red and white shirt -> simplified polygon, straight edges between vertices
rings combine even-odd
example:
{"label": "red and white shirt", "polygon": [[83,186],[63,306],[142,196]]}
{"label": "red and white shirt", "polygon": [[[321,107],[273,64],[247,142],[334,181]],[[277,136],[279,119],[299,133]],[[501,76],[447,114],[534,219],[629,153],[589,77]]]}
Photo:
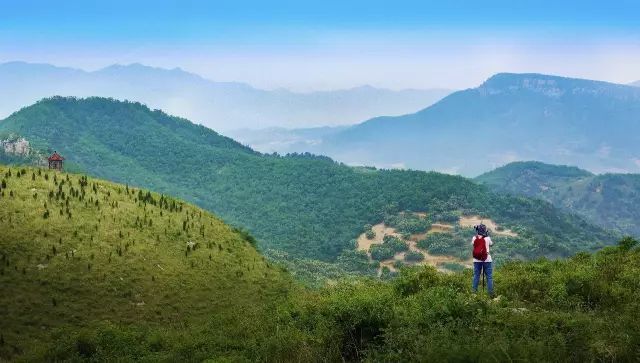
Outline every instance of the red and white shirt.
{"label": "red and white shirt", "polygon": [[[492,262],[492,258],[490,254],[489,253],[490,249],[489,248],[493,243],[490,237],[486,236],[488,237],[484,237],[486,246],[487,254],[487,259],[484,261],[479,260],[474,258],[472,262]],[[475,239],[478,238],[483,237],[479,235],[475,235],[477,236],[472,237],[471,244],[473,247]]]}

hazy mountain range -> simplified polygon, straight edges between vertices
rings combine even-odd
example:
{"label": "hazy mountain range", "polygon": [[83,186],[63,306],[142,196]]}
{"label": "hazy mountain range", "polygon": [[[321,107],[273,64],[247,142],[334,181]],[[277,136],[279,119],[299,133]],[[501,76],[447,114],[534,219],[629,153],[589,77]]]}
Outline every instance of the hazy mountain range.
{"label": "hazy mountain range", "polygon": [[[575,165],[596,172],[640,172],[640,88],[604,82],[536,74],[502,74],[495,75],[476,88],[455,92],[433,105],[413,114],[395,117],[377,117],[352,127],[327,133],[321,137],[314,135],[313,142],[282,143],[282,151],[307,151],[327,155],[345,163],[434,170],[473,176],[513,161],[522,160],[538,160],[551,163]],[[233,135],[251,146],[254,140],[238,135]],[[273,148],[280,145],[273,140],[268,145]]]}
{"label": "hazy mountain range", "polygon": [[35,64],[20,62],[0,63],[0,119],[42,98],[56,95],[85,97],[100,96],[142,102],[153,108],[161,109],[172,114],[187,118],[216,130],[224,130],[241,128],[296,127],[353,124],[369,118],[381,115],[398,115],[413,112],[433,103],[451,92],[443,89],[394,91],[365,86],[342,90],[304,93],[297,93],[284,90],[267,90],[257,89],[245,83],[211,81],[178,68],[170,69],[155,68],[138,64],[114,65],[92,72],[43,64]]}

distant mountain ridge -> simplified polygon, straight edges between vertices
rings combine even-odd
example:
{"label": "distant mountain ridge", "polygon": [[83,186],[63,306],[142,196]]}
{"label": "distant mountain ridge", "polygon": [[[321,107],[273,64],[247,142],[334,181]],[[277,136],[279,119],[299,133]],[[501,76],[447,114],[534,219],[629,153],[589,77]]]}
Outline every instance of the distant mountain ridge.
{"label": "distant mountain ridge", "polygon": [[298,93],[285,90],[261,90],[241,82],[215,82],[178,68],[166,69],[146,66],[138,63],[127,65],[114,65],[92,72],[46,64],[36,64],[21,62],[0,63],[0,119],[40,99],[57,95],[82,97],[99,96],[142,102],[153,108],[161,109],[218,130],[245,128],[284,127],[303,127],[352,124],[368,118],[380,115],[398,115],[416,111],[446,96],[451,91],[439,89],[394,91],[365,86],[342,90],[302,93]]}
{"label": "distant mountain ridge", "polygon": [[638,221],[640,217],[640,174],[609,174],[595,175],[589,172],[573,167],[543,164],[538,162],[514,162],[481,175],[476,180],[498,192],[540,198],[549,202],[571,213],[577,213],[593,223],[630,235],[640,236],[640,225]]}
{"label": "distant mountain ridge", "polygon": [[604,82],[535,74],[521,74],[501,73],[490,78],[478,87],[456,92],[417,113],[394,117],[377,117],[324,138],[311,148],[303,144],[307,151],[325,154],[346,163],[391,167],[395,165],[424,170],[435,170],[471,176],[480,174],[505,163],[518,160],[538,160],[555,164],[570,164],[598,172],[615,171],[640,171],[640,144],[638,137],[640,133],[640,88]]}

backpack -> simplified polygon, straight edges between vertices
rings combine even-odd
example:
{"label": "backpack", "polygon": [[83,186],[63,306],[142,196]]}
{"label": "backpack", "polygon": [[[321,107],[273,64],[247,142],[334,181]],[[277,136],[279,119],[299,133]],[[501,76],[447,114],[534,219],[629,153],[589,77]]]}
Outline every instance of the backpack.
{"label": "backpack", "polygon": [[473,243],[473,258],[474,258],[481,261],[485,261],[487,259],[488,255],[487,249],[486,246],[485,237],[483,236],[476,236]]}

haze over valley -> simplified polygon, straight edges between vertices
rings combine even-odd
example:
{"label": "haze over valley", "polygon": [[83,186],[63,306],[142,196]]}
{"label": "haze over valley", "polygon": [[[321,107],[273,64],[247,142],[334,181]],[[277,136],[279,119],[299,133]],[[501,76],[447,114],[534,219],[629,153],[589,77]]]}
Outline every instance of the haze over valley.
{"label": "haze over valley", "polygon": [[380,115],[400,115],[416,111],[439,100],[452,91],[442,89],[410,89],[395,91],[365,86],[339,90],[299,93],[284,89],[268,90],[258,89],[242,82],[215,82],[178,68],[168,69],[150,67],[137,63],[126,65],[113,65],[91,72],[73,68],[21,62],[0,63],[0,117],[5,117],[25,106],[46,97],[57,96],[100,96],[145,103],[150,107],[163,110],[174,115],[184,117],[213,129],[221,131],[243,128],[287,127],[296,128],[316,126],[353,124],[365,119]]}

